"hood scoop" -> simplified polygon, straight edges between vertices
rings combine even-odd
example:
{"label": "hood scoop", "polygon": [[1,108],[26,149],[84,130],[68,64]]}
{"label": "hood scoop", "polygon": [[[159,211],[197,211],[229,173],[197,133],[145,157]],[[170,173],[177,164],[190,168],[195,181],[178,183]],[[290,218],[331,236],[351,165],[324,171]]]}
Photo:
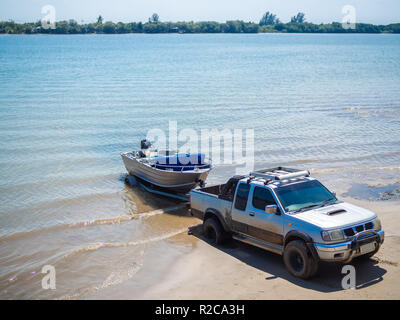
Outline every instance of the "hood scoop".
{"label": "hood scoop", "polygon": [[326,212],[327,215],[333,215],[341,213],[347,212],[346,210],[342,209],[337,209],[330,211]]}

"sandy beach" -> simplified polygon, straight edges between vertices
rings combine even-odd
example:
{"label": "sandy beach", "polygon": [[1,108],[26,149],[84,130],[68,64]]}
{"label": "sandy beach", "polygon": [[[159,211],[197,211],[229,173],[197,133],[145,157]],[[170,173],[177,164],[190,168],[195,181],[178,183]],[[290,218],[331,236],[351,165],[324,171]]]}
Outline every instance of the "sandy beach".
{"label": "sandy beach", "polygon": [[373,258],[366,261],[353,260],[351,264],[356,268],[356,289],[343,290],[341,286],[343,264],[337,263],[321,263],[317,276],[311,280],[305,281],[291,276],[286,270],[280,256],[236,241],[232,241],[224,246],[212,246],[202,237],[200,221],[198,226],[191,228],[189,234],[183,233],[176,236],[174,240],[187,244],[191,248],[171,263],[153,264],[152,268],[140,272],[133,278],[117,286],[110,287],[85,297],[89,299],[280,299],[400,299],[400,252],[398,248],[400,244],[399,222],[397,218],[399,206],[399,202],[372,202],[345,199],[350,202],[370,209],[378,213],[386,233],[386,239],[381,249]]}

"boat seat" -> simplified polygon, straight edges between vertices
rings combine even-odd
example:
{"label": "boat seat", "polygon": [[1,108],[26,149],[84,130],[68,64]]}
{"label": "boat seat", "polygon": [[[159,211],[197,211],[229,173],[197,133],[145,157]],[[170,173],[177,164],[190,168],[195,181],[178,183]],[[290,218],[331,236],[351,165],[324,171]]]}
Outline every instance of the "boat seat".
{"label": "boat seat", "polygon": [[205,163],[205,155],[201,153],[197,153],[193,154],[178,154],[167,156],[157,156],[150,159],[150,162],[154,164],[166,165],[175,166],[199,165],[204,165]]}

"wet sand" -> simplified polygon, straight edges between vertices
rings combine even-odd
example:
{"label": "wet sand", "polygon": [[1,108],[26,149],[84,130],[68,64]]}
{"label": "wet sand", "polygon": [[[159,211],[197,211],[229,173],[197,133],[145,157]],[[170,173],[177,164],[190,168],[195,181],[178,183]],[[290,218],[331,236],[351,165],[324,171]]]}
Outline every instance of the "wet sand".
{"label": "wet sand", "polygon": [[185,244],[189,248],[187,252],[180,254],[173,262],[163,263],[162,259],[155,260],[151,267],[140,271],[135,277],[117,286],[110,287],[85,297],[89,299],[400,299],[400,238],[398,213],[400,206],[398,201],[363,201],[345,198],[345,200],[377,212],[381,220],[386,233],[385,241],[380,251],[371,260],[354,260],[350,263],[356,268],[356,289],[343,290],[341,286],[343,275],[341,271],[343,264],[337,263],[321,263],[317,277],[307,281],[295,278],[287,272],[280,256],[234,240],[223,246],[212,246],[202,237],[200,221],[198,226],[191,228],[191,234],[183,233],[176,236],[174,240]]}

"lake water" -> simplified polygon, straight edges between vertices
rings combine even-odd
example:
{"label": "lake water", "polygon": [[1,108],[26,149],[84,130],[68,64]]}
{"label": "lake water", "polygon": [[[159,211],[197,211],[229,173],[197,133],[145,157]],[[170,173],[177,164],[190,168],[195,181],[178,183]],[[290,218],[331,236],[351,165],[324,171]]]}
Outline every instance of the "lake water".
{"label": "lake water", "polygon": [[[238,35],[218,34],[170,35],[0,36],[0,298],[71,298],[80,297],[133,278],[142,270],[164,260],[172,260],[190,249],[190,244],[180,240],[179,234],[199,221],[186,216],[186,211],[178,208],[165,215],[153,210],[178,205],[168,200],[157,198],[124,183],[125,169],[118,153],[138,148],[140,140],[153,128],[168,129],[169,120],[177,121],[178,129],[255,129],[255,167],[283,164],[309,169],[331,186],[348,189],[351,182],[399,184],[400,160],[400,35],[365,35],[274,34]],[[46,264],[55,265],[57,272],[57,290],[42,290],[40,269]],[[209,177],[209,183],[221,182],[235,172],[232,165],[217,165]]]}

